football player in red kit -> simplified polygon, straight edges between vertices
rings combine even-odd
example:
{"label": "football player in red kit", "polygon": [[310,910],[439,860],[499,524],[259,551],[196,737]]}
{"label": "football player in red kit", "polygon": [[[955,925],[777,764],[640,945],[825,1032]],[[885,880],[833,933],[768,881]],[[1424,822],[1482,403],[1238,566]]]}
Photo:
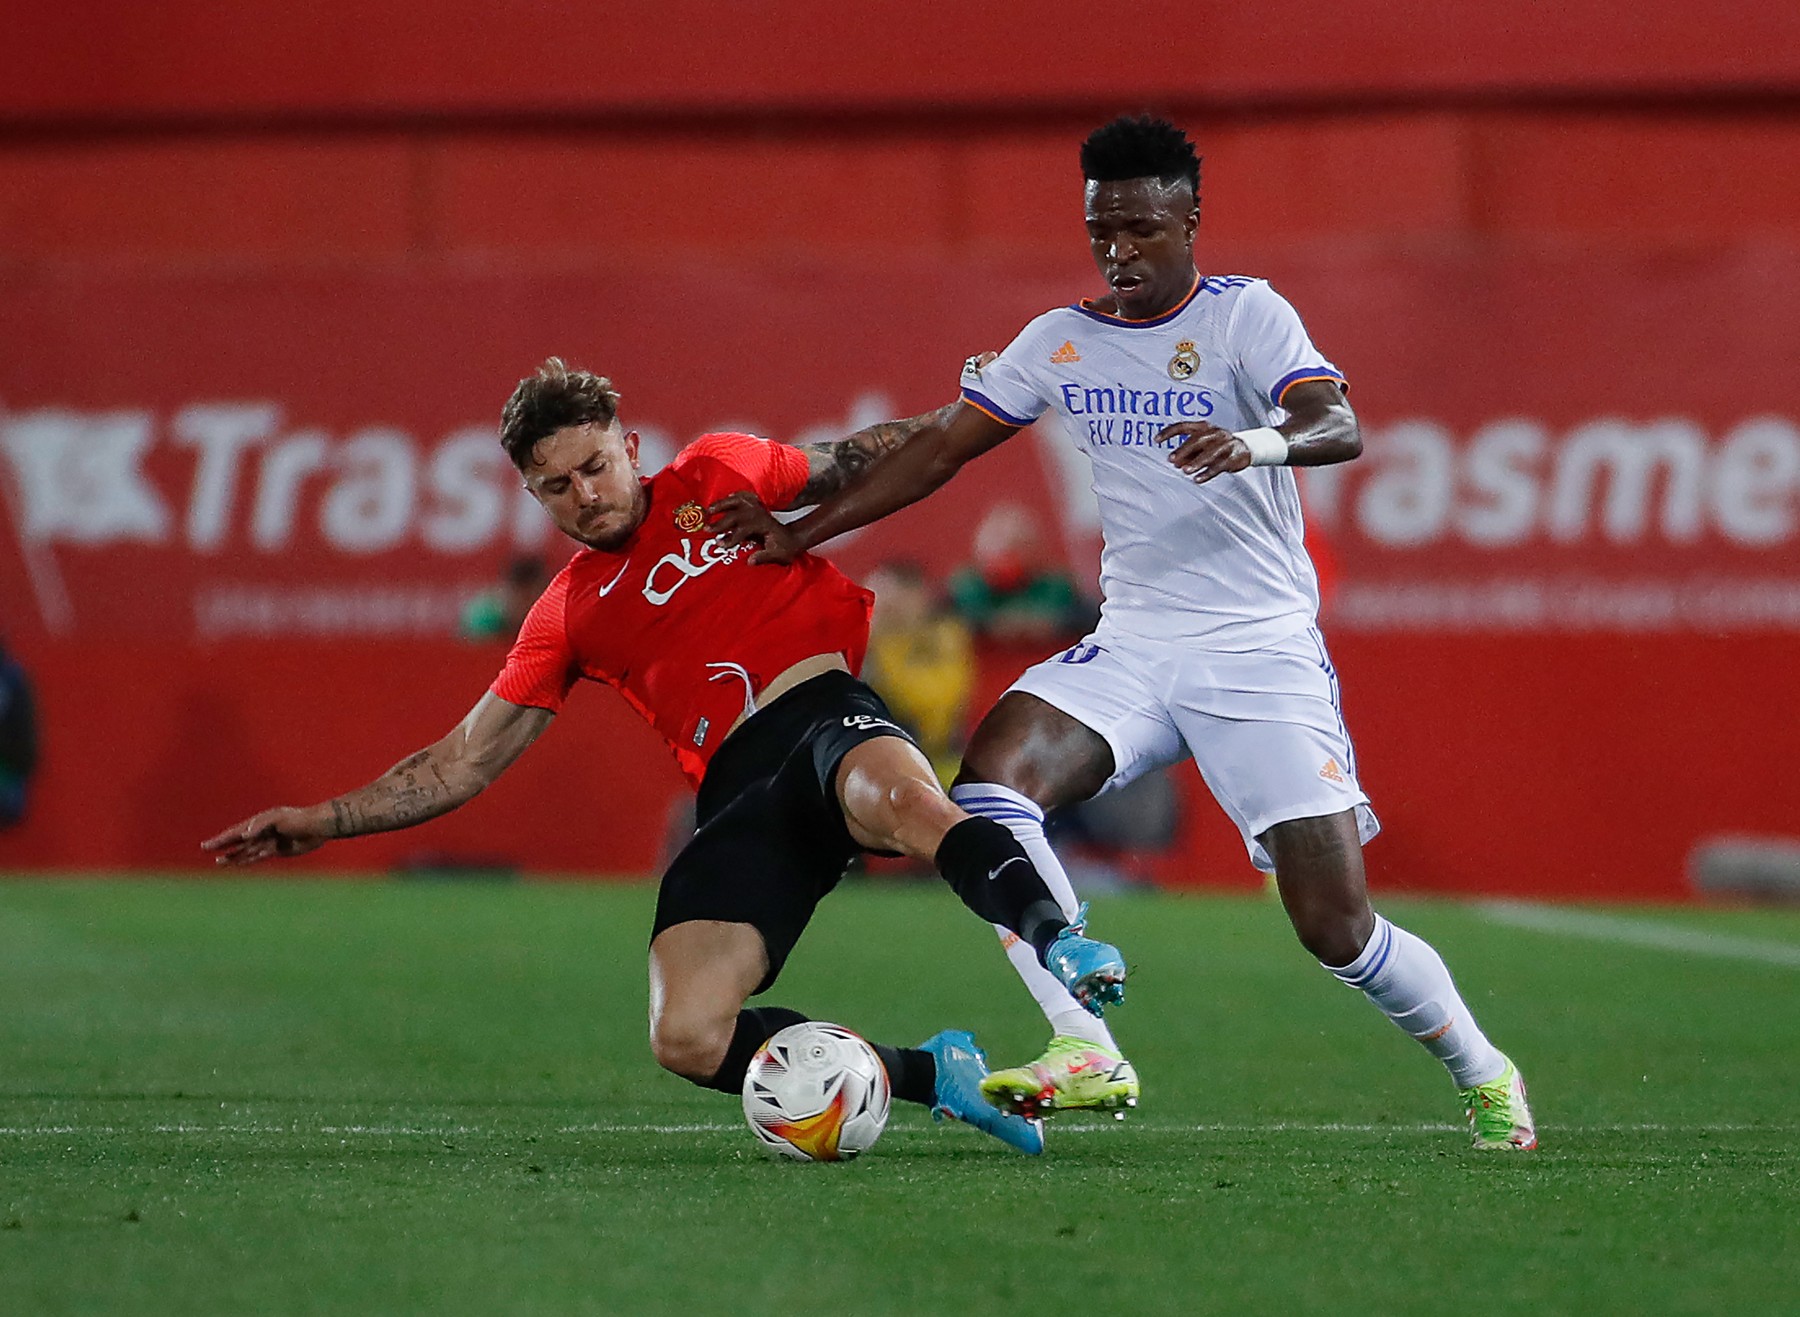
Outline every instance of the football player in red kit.
{"label": "football player in red kit", "polygon": [[[1071,926],[1024,850],[1003,825],[967,814],[946,797],[924,756],[874,692],[853,677],[866,647],[872,598],[825,561],[804,554],[778,571],[751,567],[749,548],[726,549],[706,525],[706,507],[746,489],[771,508],[806,506],[834,492],[902,435],[878,427],[846,441],[796,448],[737,433],[704,435],[650,479],[638,472],[638,436],[622,427],[611,382],[552,358],[518,386],[503,412],[500,441],[557,527],[583,545],[532,608],[498,678],[456,729],[363,787],[317,805],[265,810],[202,844],[226,865],[301,854],[334,839],[412,826],[462,805],[497,778],[548,725],[578,679],[609,683],[659,731],[698,790],[696,834],[663,875],[650,946],[651,1047],[660,1065],[698,1084],[737,1094],[753,1054],[775,1031],[806,1018],[786,1008],[745,1004],[773,983],[816,907],[858,850],[899,852],[934,864],[972,912],[1014,930],[1092,1011],[1121,998],[1125,968],[1117,950]],[[1042,1151],[1042,1124],[994,1109],[978,1092],[986,1061],[966,1031],[944,1031],[916,1049],[877,1046],[897,1096],[971,1123],[1027,1153]]]}

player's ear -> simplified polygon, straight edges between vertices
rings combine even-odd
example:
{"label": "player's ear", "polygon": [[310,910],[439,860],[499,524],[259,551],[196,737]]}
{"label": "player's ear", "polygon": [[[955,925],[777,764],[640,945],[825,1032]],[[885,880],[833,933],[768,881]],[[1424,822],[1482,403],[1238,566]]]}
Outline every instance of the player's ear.
{"label": "player's ear", "polygon": [[624,444],[629,460],[635,468],[638,462],[640,441],[638,433],[634,430],[628,430],[624,437]]}

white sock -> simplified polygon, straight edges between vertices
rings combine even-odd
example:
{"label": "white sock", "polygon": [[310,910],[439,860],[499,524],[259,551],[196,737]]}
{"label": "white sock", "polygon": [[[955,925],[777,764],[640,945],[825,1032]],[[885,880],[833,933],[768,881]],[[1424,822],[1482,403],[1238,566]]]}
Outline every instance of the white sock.
{"label": "white sock", "polygon": [[1346,985],[1359,989],[1378,1009],[1443,1063],[1459,1089],[1495,1080],[1505,1070],[1506,1060],[1481,1031],[1459,994],[1442,959],[1428,943],[1376,914],[1374,931],[1357,959],[1344,967],[1324,966]]}
{"label": "white sock", "polygon": [[[997,784],[965,784],[952,788],[950,798],[968,813],[992,819],[1006,826],[1023,848],[1069,920],[1074,920],[1079,904],[1063,867],[1044,836],[1042,810],[1027,796]],[[1006,928],[995,925],[1009,959],[1045,1015],[1055,1034],[1077,1037],[1117,1051],[1117,1045],[1103,1020],[1088,1013],[1055,977],[1039,963],[1034,949]]]}

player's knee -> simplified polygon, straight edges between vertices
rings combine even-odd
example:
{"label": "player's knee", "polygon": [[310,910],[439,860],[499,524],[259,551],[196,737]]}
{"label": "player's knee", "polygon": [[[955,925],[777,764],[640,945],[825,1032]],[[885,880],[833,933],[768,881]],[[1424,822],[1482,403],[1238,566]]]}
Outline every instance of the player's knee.
{"label": "player's knee", "polygon": [[1290,906],[1290,916],[1297,937],[1309,954],[1325,965],[1340,966],[1351,964],[1360,954],[1373,930],[1373,914],[1366,902],[1355,903],[1320,901],[1298,903]]}
{"label": "player's knee", "polygon": [[1114,771],[1111,747],[1094,732],[1054,711],[1039,718],[1035,704],[1007,705],[1010,696],[1003,699],[1007,715],[991,714],[978,728],[967,750],[955,784],[991,784],[1005,787],[1031,799],[1047,810],[1084,800],[1098,793]]}
{"label": "player's knee", "polygon": [[1034,800],[1050,792],[1051,774],[1035,752],[1035,748],[1025,741],[1000,737],[978,738],[968,747],[955,781],[957,785],[988,784],[1003,786]]}
{"label": "player's knee", "polygon": [[731,1026],[692,1016],[673,1015],[666,1012],[652,1021],[650,1039],[652,1052],[658,1064],[668,1071],[697,1083],[704,1083],[718,1073],[731,1041]]}
{"label": "player's knee", "polygon": [[896,821],[922,820],[940,814],[947,816],[954,810],[938,783],[907,777],[891,783],[886,790],[886,807]]}
{"label": "player's knee", "polygon": [[1015,790],[1019,789],[1011,779],[1015,774],[1017,755],[1004,743],[995,745],[995,738],[983,738],[979,733],[965,748],[953,785],[980,784],[1002,785]]}

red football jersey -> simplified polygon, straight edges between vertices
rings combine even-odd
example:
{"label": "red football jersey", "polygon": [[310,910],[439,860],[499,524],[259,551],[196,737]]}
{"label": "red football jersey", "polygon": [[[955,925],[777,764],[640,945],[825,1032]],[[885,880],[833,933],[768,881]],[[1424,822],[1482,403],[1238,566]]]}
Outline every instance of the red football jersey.
{"label": "red football jersey", "polygon": [[821,653],[841,653],[853,672],[860,670],[867,644],[873,597],[824,560],[806,554],[787,566],[751,565],[751,548],[724,549],[705,525],[705,507],[725,496],[749,488],[773,509],[794,499],[807,477],[807,459],[798,449],[745,434],[707,434],[682,450],[667,468],[646,480],[647,516],[629,542],[615,552],[581,548],[533,606],[491,692],[512,703],[556,711],[578,678],[610,683],[664,736],[688,778],[696,783],[730,727],[772,678],[802,659]]}

